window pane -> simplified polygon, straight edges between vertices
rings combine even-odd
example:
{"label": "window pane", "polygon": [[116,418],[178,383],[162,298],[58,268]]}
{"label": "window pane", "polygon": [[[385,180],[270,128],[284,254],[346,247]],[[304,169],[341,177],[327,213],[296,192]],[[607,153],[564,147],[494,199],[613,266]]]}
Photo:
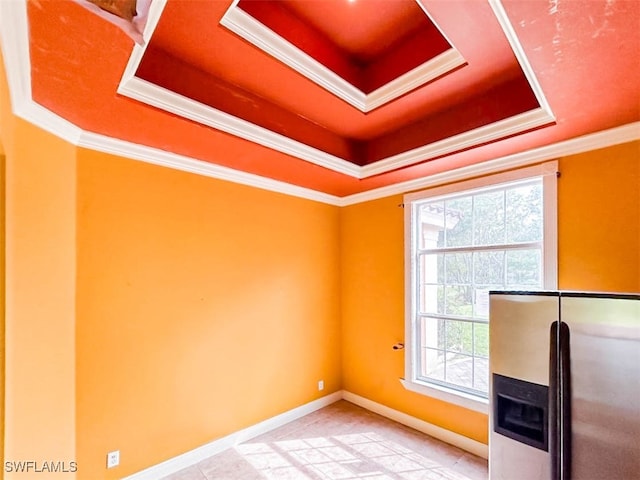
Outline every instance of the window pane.
{"label": "window pane", "polygon": [[445,219],[444,212],[444,202],[424,203],[418,207],[419,216],[418,227],[418,244],[420,249],[427,249],[441,246],[444,238]]}
{"label": "window pane", "polygon": [[488,370],[488,360],[486,359],[476,357],[474,360],[474,371],[473,388],[480,391],[484,392],[488,392],[488,381],[489,377]]}
{"label": "window pane", "polygon": [[421,347],[437,348],[443,350],[445,349],[445,325],[444,327],[445,320],[427,317],[421,317]]}
{"label": "window pane", "polygon": [[488,318],[489,314],[489,290],[501,290],[503,286],[489,285],[476,285],[474,291],[474,303],[473,314],[474,318]]}
{"label": "window pane", "polygon": [[476,323],[474,325],[474,354],[478,356],[489,357],[489,333],[488,324]]}
{"label": "window pane", "polygon": [[[417,273],[411,270],[415,299],[411,328],[417,329],[412,336],[415,342],[416,372],[410,372],[412,377],[439,385],[448,385],[451,389],[487,397],[489,376],[489,290],[535,290],[542,287],[544,225],[543,184],[540,178],[531,179],[430,198],[426,196],[412,204],[412,229],[407,229],[418,237],[410,240],[414,260],[409,265],[418,269]],[[442,190],[429,193],[440,196]]]}
{"label": "window pane", "polygon": [[473,388],[473,383],[472,375],[473,369],[473,358],[470,356],[459,354],[448,354],[446,368],[445,381],[468,388]]}
{"label": "window pane", "polygon": [[445,274],[445,283],[450,284],[470,284],[471,282],[473,265],[472,262],[472,253],[451,253],[444,256]]}
{"label": "window pane", "polygon": [[541,251],[537,249],[533,250],[515,250],[506,252],[507,288],[515,289],[520,288],[537,288],[542,286],[541,275]]}
{"label": "window pane", "polygon": [[422,254],[419,258],[419,275],[421,284],[429,283],[430,284],[444,284],[444,254]]}
{"label": "window pane", "polygon": [[474,256],[474,280],[476,284],[487,284],[502,285],[504,281],[504,251],[490,251],[488,252],[476,252]]}
{"label": "window pane", "polygon": [[444,285],[423,285],[419,291],[419,314],[431,313],[432,314],[437,313],[444,314]]}
{"label": "window pane", "polygon": [[501,244],[505,242],[505,224],[504,195],[504,191],[497,191],[474,196],[474,225],[473,229],[474,237],[474,245],[484,245]]}
{"label": "window pane", "polygon": [[446,324],[446,349],[449,351],[459,352],[469,354],[473,354],[473,324],[470,322],[448,320]]}
{"label": "window pane", "polygon": [[439,380],[444,380],[444,367],[445,357],[443,351],[429,348],[422,349],[421,364],[421,369],[420,376],[427,377]]}
{"label": "window pane", "polygon": [[470,286],[445,286],[445,313],[448,314],[464,316],[472,316],[472,294],[473,288]]}
{"label": "window pane", "polygon": [[506,192],[507,206],[506,216],[507,236],[507,242],[511,243],[516,242],[533,242],[542,240],[543,222],[543,212],[542,189],[541,182],[533,185],[528,185],[517,188],[511,189]]}
{"label": "window pane", "polygon": [[473,222],[472,211],[472,201],[471,197],[463,197],[465,198],[454,199],[446,202],[446,230],[445,235],[446,239],[445,246],[449,247],[456,246],[468,246],[472,244],[472,226]]}

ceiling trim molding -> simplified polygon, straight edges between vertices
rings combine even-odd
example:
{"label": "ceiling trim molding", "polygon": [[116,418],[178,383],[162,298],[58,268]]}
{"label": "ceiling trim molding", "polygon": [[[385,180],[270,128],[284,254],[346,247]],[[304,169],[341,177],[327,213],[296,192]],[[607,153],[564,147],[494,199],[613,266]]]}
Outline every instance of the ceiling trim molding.
{"label": "ceiling trim molding", "polygon": [[528,81],[541,108],[545,110],[555,120],[550,106],[539,83],[532,67],[518,38],[516,33],[500,0],[488,0],[501,27],[522,69],[524,74]]}
{"label": "ceiling trim molding", "polygon": [[5,65],[13,68],[5,68],[8,83],[12,86],[9,93],[12,106],[14,112],[23,107],[21,100],[25,98],[31,99],[31,75],[30,56],[28,38],[28,22],[26,2],[0,1],[0,38]]}
{"label": "ceiling trim molding", "polygon": [[426,159],[431,159],[493,141],[551,123],[555,119],[541,108],[537,108],[481,127],[452,136],[376,162],[365,166],[361,168],[361,178],[365,178],[412,165]]}
{"label": "ceiling trim molding", "polygon": [[446,74],[465,64],[466,60],[462,56],[456,48],[451,48],[428,61],[409,71],[366,95],[364,112],[366,113],[394,100],[405,94]]}
{"label": "ceiling trim molding", "polygon": [[84,132],[81,128],[30,99],[27,101],[18,101],[19,108],[14,111],[15,115],[30,122],[49,133],[62,139],[73,145],[77,145]]}
{"label": "ceiling trim molding", "polygon": [[[346,206],[442,184],[556,158],[620,144],[640,139],[640,121],[521,152],[473,165],[356,194],[340,197],[256,175],[216,165],[193,158],[85,131],[33,101],[31,94],[29,44],[26,0],[0,1],[0,37],[13,114],[77,146],[226,181],[337,206]],[[152,31],[155,26],[152,20],[154,6],[156,10],[156,23],[166,0],[154,0],[151,5],[150,19],[147,25]],[[127,67],[132,79],[136,67],[132,54],[132,64]],[[139,59],[144,50],[137,46],[133,50],[138,51]]]}
{"label": "ceiling trim molding", "polygon": [[366,97],[364,93],[304,52],[293,45],[237,6],[239,0],[235,0],[220,21],[221,24],[245,40],[293,69],[360,110],[365,112],[366,104]]}
{"label": "ceiling trim molding", "polygon": [[511,169],[566,156],[608,147],[633,141],[640,140],[640,122],[634,122],[626,125],[581,136],[544,146],[471,165],[453,170],[439,173],[347,196],[340,198],[339,206],[347,206],[427,188]]}
{"label": "ceiling trim molding", "polygon": [[221,24],[247,41],[290,67],[351,105],[365,113],[373,110],[465,64],[466,62],[458,50],[452,48],[382,86],[370,93],[366,94],[334,72],[254,18],[237,6],[239,0],[235,0],[220,21]]}
{"label": "ceiling trim molding", "polygon": [[[501,24],[535,94],[541,107],[451,137],[382,159],[364,166],[358,166],[346,160],[259,126],[136,77],[135,74],[166,3],[166,0],[155,0],[151,5],[148,21],[144,32],[145,46],[135,46],[117,90],[120,94],[244,139],[354,178],[362,179],[381,174],[523,132],[552,123],[555,119],[518,41],[499,0],[490,0]],[[303,56],[313,63],[311,70],[324,69],[350,87],[355,88],[276,34],[236,6],[239,0],[235,0],[223,18],[222,24],[238,25],[265,44],[264,50],[271,54],[271,40],[285,44],[296,62],[288,64],[293,68],[298,68],[297,59],[304,64]],[[445,64],[452,59],[448,51],[436,58]],[[400,78],[407,82],[416,81],[412,71]],[[375,95],[386,95],[389,91],[377,89]]]}
{"label": "ceiling trim molding", "polygon": [[538,108],[450,137],[362,166],[356,165],[348,161],[219,110],[134,76],[123,80],[118,87],[118,93],[141,102],[210,127],[298,158],[339,173],[359,179],[363,179],[432,159],[523,132],[552,123],[555,118],[545,110]]}
{"label": "ceiling trim molding", "polygon": [[143,39],[142,45],[136,42],[126,66],[119,86],[126,81],[135,77],[135,74],[141,62],[150,40],[155,30],[165,8],[167,0],[151,0],[147,14],[147,19],[142,33]]}
{"label": "ceiling trim molding", "polygon": [[[58,137],[73,145],[145,162],[156,165],[283,194],[337,206],[339,202],[339,197],[303,187],[218,165],[154,148],[86,131],[33,101],[31,93],[31,86],[28,26],[26,0],[0,0],[0,38],[13,114]],[[157,3],[164,7],[165,0],[153,0],[152,7],[156,6],[156,14],[161,13],[162,9],[157,10]],[[150,11],[150,23],[153,17]],[[156,25],[149,25],[152,30]]]}
{"label": "ceiling trim molding", "polygon": [[135,45],[117,89],[117,93],[211,127],[295,157],[352,177],[360,178],[360,167],[315,148],[289,138],[171,91],[135,76],[146,49],[165,8],[167,0],[154,0],[150,6],[148,17],[143,34],[145,41],[144,45]]}
{"label": "ceiling trim molding", "polygon": [[7,79],[12,110],[16,116],[35,124],[44,130],[69,142],[75,144],[83,131],[77,126],[38,104],[32,100],[31,85],[31,69],[28,30],[29,32],[26,1],[11,0],[12,1],[0,1],[0,37]]}
{"label": "ceiling trim molding", "polygon": [[137,77],[133,77],[121,84],[118,89],[118,93],[147,104],[199,123],[275,150],[352,177],[360,178],[360,167],[347,161],[305,144],[214,108]]}
{"label": "ceiling trim molding", "polygon": [[261,176],[210,163],[159,149],[142,145],[89,132],[84,132],[77,144],[78,146],[122,157],[186,172],[283,194],[338,206],[340,197]]}

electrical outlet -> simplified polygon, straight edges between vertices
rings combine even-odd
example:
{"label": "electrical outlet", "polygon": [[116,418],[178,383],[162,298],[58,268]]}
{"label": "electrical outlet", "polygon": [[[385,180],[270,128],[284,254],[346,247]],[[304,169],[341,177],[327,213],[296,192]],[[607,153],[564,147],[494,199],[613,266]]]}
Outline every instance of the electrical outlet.
{"label": "electrical outlet", "polygon": [[117,451],[114,451],[107,453],[107,468],[111,468],[115,467],[119,465],[119,457],[120,453],[118,449]]}
{"label": "electrical outlet", "polygon": [[324,389],[324,382],[325,381],[321,380],[319,381],[318,382],[318,390],[321,391]]}

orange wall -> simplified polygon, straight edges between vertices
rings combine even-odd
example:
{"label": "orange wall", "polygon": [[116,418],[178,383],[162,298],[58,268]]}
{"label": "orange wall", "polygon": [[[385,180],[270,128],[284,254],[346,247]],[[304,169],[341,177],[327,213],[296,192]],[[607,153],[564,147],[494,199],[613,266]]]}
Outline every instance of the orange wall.
{"label": "orange wall", "polygon": [[[339,270],[339,209],[335,207],[81,149],[78,153],[77,422],[78,456],[82,479],[120,478],[340,389]],[[104,465],[107,451],[120,449],[122,466],[106,472]],[[316,383],[325,380],[325,390],[319,393]]]}
{"label": "orange wall", "polygon": [[404,340],[404,236],[402,196],[398,195],[347,207],[342,210],[342,279],[343,389],[434,424],[482,442],[487,442],[487,421],[485,415],[468,410],[406,390],[398,380],[404,376],[404,352],[392,350],[392,344]]}
{"label": "orange wall", "polygon": [[[0,465],[4,465],[4,413],[5,383],[5,278],[5,194],[4,190],[5,182],[4,176],[5,168],[5,157],[1,139],[2,135],[0,131]],[[4,469],[0,468],[0,480],[4,478]]]}
{"label": "orange wall", "polygon": [[[5,81],[0,71],[0,137],[6,162],[6,279],[5,460],[77,460],[80,480],[120,478],[341,388],[485,443],[487,439],[486,416],[404,390],[397,379],[403,375],[403,354],[390,348],[404,337],[403,215],[400,195],[347,207],[342,209],[77,148],[11,115]],[[639,142],[560,159],[559,204],[559,280],[561,288],[640,292],[640,243]],[[121,450],[121,467],[106,471],[105,454],[113,449]],[[319,379],[325,380],[325,392],[316,391]]]}
{"label": "orange wall", "polygon": [[564,158],[560,163],[561,176],[558,182],[559,226],[559,285],[562,289],[614,291],[623,292],[640,292],[640,142],[634,142]]}
{"label": "orange wall", "polygon": [[[4,406],[6,393],[5,390],[5,311],[6,307],[5,296],[6,283],[5,256],[6,245],[5,234],[5,212],[6,208],[5,185],[5,173],[6,163],[4,142],[10,132],[7,131],[6,124],[11,121],[11,117],[9,103],[9,93],[4,70],[4,63],[1,50],[0,53],[0,174],[2,177],[2,191],[0,194],[0,246],[1,250],[0,255],[1,260],[0,271],[0,343],[1,359],[0,374],[0,460],[4,466],[4,452],[5,410]],[[4,479],[4,468],[0,468],[0,480]]]}
{"label": "orange wall", "polygon": [[[75,147],[11,115],[4,78],[0,78],[0,134],[5,153],[5,245],[6,251],[5,274],[5,362],[4,461],[47,461],[66,462],[68,470],[75,459],[75,343],[74,338],[75,314]],[[30,477],[25,473],[5,473],[5,479]],[[59,473],[56,478],[75,478],[73,473]]]}
{"label": "orange wall", "polygon": [[[404,377],[404,354],[390,349],[393,344],[404,339],[404,293],[403,222],[402,195],[345,207],[341,212],[342,276],[343,385],[344,389],[481,442],[487,442],[487,419],[485,415],[461,408],[405,390],[397,379]],[[561,178],[558,183],[559,225],[559,286],[564,289],[640,292],[640,162],[639,141],[560,159]]]}

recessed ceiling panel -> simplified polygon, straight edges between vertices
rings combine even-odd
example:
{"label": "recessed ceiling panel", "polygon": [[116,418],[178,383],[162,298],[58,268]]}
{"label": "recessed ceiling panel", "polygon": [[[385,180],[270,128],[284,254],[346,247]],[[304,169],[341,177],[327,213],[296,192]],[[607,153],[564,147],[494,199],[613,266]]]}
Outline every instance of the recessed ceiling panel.
{"label": "recessed ceiling panel", "polygon": [[365,2],[326,0],[315,2],[296,0],[279,1],[269,0],[241,0],[233,3],[221,20],[221,24],[249,42],[362,111],[369,112],[395,99],[464,65],[465,59],[447,40],[421,5],[414,0],[373,0]]}
{"label": "recessed ceiling panel", "polygon": [[[362,192],[474,164],[639,120],[639,64],[632,61],[640,47],[637,23],[640,7],[637,1],[558,2],[551,10],[545,2],[525,2],[513,0],[423,0],[405,5],[421,9],[421,17],[436,27],[453,51],[463,60],[461,65],[393,98],[380,96],[381,104],[369,110],[358,108],[281,59],[220,24],[229,10],[242,11],[229,0],[152,0],[144,47],[135,45],[119,28],[72,2],[16,2],[27,10],[31,90],[33,100],[88,132],[155,148],[165,156],[175,155],[214,168],[227,168],[341,196]],[[361,2],[338,4],[332,0],[300,3],[289,0],[280,5],[306,28],[320,34],[356,73],[375,64],[384,72],[407,68],[396,52],[422,38],[421,29],[403,22],[404,14],[388,12],[377,20],[375,9],[360,16],[366,35],[345,28],[354,23],[346,13],[320,14],[311,8],[352,8]],[[286,31],[274,35],[309,57]],[[385,28],[406,32],[384,46]],[[366,99],[388,84],[367,93],[339,77]],[[3,23],[3,37],[13,29]]]}
{"label": "recessed ceiling panel", "polygon": [[[376,9],[373,1],[363,15],[373,34],[367,44],[364,33],[353,35],[358,48],[345,48],[345,35],[336,43],[329,37],[336,28],[330,20],[349,7],[349,3],[313,2],[313,9],[304,1],[277,2],[244,0],[232,4],[221,17],[222,24],[231,17],[239,25],[249,25],[240,39],[225,30],[203,23],[202,28],[185,31],[184,26],[206,18],[204,7],[197,11],[186,12],[178,1],[172,0],[166,6],[136,72],[136,77],[175,95],[172,100],[161,99],[154,104],[175,113],[184,112],[191,100],[204,107],[204,123],[287,153],[305,151],[299,157],[344,173],[362,176],[349,165],[373,167],[375,172],[402,167],[439,155],[448,154],[548,123],[551,118],[546,114],[538,115],[539,102],[513,53],[509,63],[497,63],[501,75],[473,78],[468,88],[457,90],[451,88],[466,78],[455,73],[437,78],[419,88],[411,88],[399,98],[387,97],[385,106],[367,113],[351,106],[319,81],[304,87],[304,96],[297,96],[293,85],[308,73],[294,61],[300,50],[285,38],[313,47],[318,58],[334,58],[362,78],[374,78],[366,69],[394,70],[383,68],[388,64],[401,68],[408,51],[421,51],[426,64],[454,50],[420,5],[412,0],[397,1],[392,30],[405,32],[383,49],[384,9]],[[336,102],[356,126],[376,123],[380,117],[389,119],[376,134],[365,137],[350,134],[341,128],[334,128],[335,120],[328,112]],[[255,77],[240,79],[234,74],[244,69],[248,58],[261,63],[260,73]],[[313,21],[313,10],[319,4],[338,8],[338,13]],[[268,50],[280,41],[289,48],[287,61],[282,62]],[[305,104],[306,97],[327,91],[331,95],[319,103]],[[269,90],[261,90],[263,76],[280,79]],[[256,45],[249,31],[265,34],[266,44]],[[411,106],[399,115],[391,108],[396,102]],[[483,23],[482,30],[491,39],[489,24]],[[422,42],[430,43],[430,48],[410,48]],[[210,16],[221,14],[208,4]],[[410,113],[416,106],[422,109],[419,116]],[[441,106],[437,105],[444,93],[448,101]],[[512,51],[504,37],[502,49]],[[299,102],[293,104],[286,102],[288,95]],[[227,56],[226,50],[234,49],[236,56]],[[261,21],[241,10],[242,5]],[[358,61],[353,60],[356,50],[362,58]],[[500,25],[495,21],[494,29],[500,33]],[[366,55],[370,65],[361,64]],[[220,112],[229,119],[220,121]],[[349,84],[359,94],[369,97]],[[483,4],[478,13],[489,7]]]}
{"label": "recessed ceiling panel", "polygon": [[361,1],[331,0],[319,2],[288,0],[241,0],[234,8],[239,8],[295,47],[335,73],[364,93],[368,94],[453,48],[415,0],[373,0]]}

